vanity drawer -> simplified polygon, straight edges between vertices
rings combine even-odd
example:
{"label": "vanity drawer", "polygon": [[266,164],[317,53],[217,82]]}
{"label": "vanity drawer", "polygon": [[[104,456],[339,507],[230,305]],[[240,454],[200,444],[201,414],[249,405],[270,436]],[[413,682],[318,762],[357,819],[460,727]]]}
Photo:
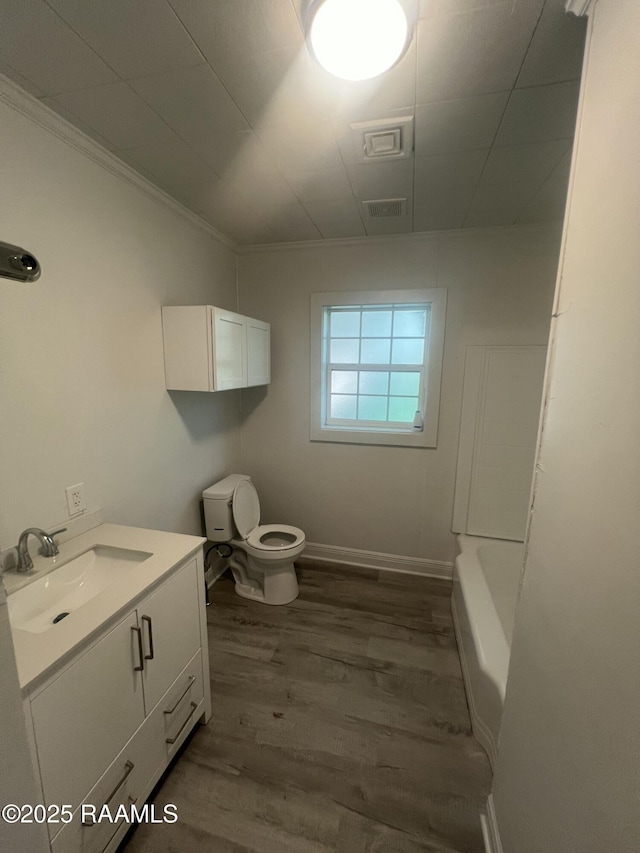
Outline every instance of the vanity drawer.
{"label": "vanity drawer", "polygon": [[150,790],[150,780],[159,777],[166,763],[164,751],[150,720],[146,720],[102,776],[74,813],[71,823],[64,825],[52,840],[52,853],[101,853],[125,822],[121,819],[116,824],[107,819],[92,821],[92,811],[86,810],[83,816],[88,819],[82,824],[83,811],[82,805],[95,806],[95,816],[99,816],[101,807],[106,804],[111,814],[115,815],[119,806],[124,805],[129,813],[132,803],[140,810]]}
{"label": "vanity drawer", "polygon": [[155,708],[150,717],[157,739],[166,761],[171,759],[203,712],[203,676],[201,651],[199,649]]}

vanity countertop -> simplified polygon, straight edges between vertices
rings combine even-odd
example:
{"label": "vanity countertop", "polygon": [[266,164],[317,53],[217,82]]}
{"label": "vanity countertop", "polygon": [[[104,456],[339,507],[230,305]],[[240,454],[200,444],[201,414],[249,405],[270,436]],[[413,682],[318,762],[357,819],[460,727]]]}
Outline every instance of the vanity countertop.
{"label": "vanity countertop", "polygon": [[101,546],[150,553],[148,558],[132,567],[125,580],[112,584],[49,629],[38,633],[11,627],[20,685],[24,691],[92,638],[104,627],[129,610],[178,563],[197,553],[206,540],[202,537],[110,524],[101,524],[61,544],[59,556],[53,558],[33,557],[34,569],[25,576],[12,571],[4,573],[3,579],[8,598],[16,591],[49,574],[90,549]]}

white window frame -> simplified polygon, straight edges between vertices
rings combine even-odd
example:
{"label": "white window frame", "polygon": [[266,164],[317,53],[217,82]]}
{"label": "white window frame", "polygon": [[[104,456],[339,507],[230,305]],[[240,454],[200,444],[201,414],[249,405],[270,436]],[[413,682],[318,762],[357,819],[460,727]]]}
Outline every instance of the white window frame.
{"label": "white window frame", "polygon": [[[311,294],[310,440],[315,441],[435,448],[437,444],[438,423],[444,342],[447,292],[445,288],[378,291],[355,291]],[[327,422],[326,411],[327,377],[326,342],[323,338],[323,323],[326,308],[340,306],[423,304],[430,304],[430,328],[423,366],[423,382],[420,394],[424,430],[416,431],[411,427],[395,427],[368,422],[365,427],[361,422],[353,426],[343,422]],[[391,365],[391,369],[403,370],[402,366]]]}

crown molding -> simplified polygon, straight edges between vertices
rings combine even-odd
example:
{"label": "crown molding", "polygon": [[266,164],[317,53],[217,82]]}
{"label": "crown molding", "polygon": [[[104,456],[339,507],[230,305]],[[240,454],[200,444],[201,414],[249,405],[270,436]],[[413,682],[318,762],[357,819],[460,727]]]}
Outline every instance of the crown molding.
{"label": "crown molding", "polygon": [[365,245],[370,247],[401,242],[423,242],[427,240],[436,240],[444,237],[467,236],[478,236],[484,234],[494,234],[498,232],[512,232],[516,231],[520,233],[537,231],[561,233],[563,223],[543,223],[522,225],[489,226],[482,228],[468,228],[434,231],[414,232],[392,235],[369,236],[325,239],[290,242],[243,245],[236,245],[235,250],[239,256],[243,255],[264,252],[288,251],[313,248],[320,249],[332,247],[343,247]]}
{"label": "crown molding", "polygon": [[565,11],[579,17],[589,15],[593,6],[595,5],[596,0],[566,0],[565,5]]}
{"label": "crown molding", "polygon": [[4,103],[53,135],[113,175],[180,216],[191,224],[201,229],[234,252],[238,251],[238,245],[199,216],[191,211],[125,163],[40,101],[0,73],[0,102]]}

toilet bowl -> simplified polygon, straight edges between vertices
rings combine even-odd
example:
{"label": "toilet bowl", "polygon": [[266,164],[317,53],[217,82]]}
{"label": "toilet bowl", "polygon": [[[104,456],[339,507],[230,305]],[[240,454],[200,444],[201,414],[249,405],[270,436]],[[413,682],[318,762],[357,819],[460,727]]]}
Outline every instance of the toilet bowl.
{"label": "toilet bowl", "polygon": [[260,507],[258,495],[249,477],[237,474],[228,476],[203,492],[204,507],[207,538],[214,543],[228,543],[233,549],[229,562],[234,576],[236,593],[240,596],[273,605],[287,604],[294,600],[299,592],[294,562],[305,548],[305,533],[298,528],[283,524],[260,525]]}

